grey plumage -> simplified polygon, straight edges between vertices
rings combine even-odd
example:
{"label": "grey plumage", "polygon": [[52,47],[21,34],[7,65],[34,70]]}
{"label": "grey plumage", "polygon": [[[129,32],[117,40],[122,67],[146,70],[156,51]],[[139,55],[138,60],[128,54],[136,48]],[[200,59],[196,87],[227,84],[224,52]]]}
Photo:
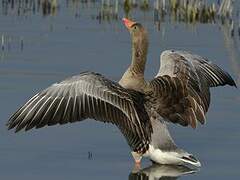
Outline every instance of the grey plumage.
{"label": "grey plumage", "polygon": [[[59,124],[71,123],[89,118],[95,119],[99,121],[115,124],[122,132],[133,151],[138,152],[142,154],[148,150],[149,143],[163,150],[172,150],[177,148],[168,131],[164,121],[169,121],[174,123],[178,123],[184,126],[190,125],[196,129],[197,120],[203,124],[205,121],[205,114],[208,109],[210,101],[210,87],[221,86],[227,84],[235,87],[236,85],[230,75],[218,67],[199,56],[182,51],[164,51],[161,56],[161,66],[159,72],[155,78],[149,82],[145,82],[143,78],[136,79],[142,82],[137,82],[133,75],[130,79],[124,79],[122,85],[109,80],[99,74],[91,72],[85,72],[67,79],[59,83],[56,83],[34,96],[15,113],[11,117],[7,125],[9,129],[15,128],[16,133],[22,129],[26,130]],[[128,89],[130,83],[133,85],[133,89]],[[126,82],[126,87],[123,86]]]}
{"label": "grey plumage", "polygon": [[151,145],[156,149],[160,149],[163,151],[174,151],[178,148],[177,147],[172,138],[168,130],[166,123],[162,118],[153,118],[152,116],[151,121],[151,123],[153,128],[153,132],[151,138]]}
{"label": "grey plumage", "polygon": [[161,64],[160,69],[156,77],[152,80],[148,82],[144,80],[144,73],[147,56],[148,44],[148,39],[146,30],[140,24],[127,19],[123,17],[123,21],[130,33],[132,38],[132,62],[118,83],[112,81],[97,73],[87,72],[69,78],[59,83],[56,83],[35,95],[14,114],[11,117],[7,124],[9,129],[15,128],[16,133],[22,129],[29,130],[33,128],[39,128],[59,124],[71,123],[90,118],[103,122],[111,123],[117,126],[125,137],[133,152],[132,153],[136,163],[140,163],[142,156],[148,157],[154,162],[166,164],[178,164],[188,163],[198,167],[202,164],[192,155],[180,149],[176,146],[167,129],[166,122],[177,123],[184,126],[190,125],[192,128],[196,128],[198,120],[202,125],[205,121],[205,113],[207,112],[210,102],[210,87],[226,85],[236,86],[230,75],[215,65],[200,56],[194,55],[184,51],[164,51],[161,56]]}
{"label": "grey plumage", "polygon": [[174,123],[178,123],[184,126],[190,125],[194,128],[196,128],[197,120],[203,124],[205,121],[205,113],[207,112],[210,102],[210,87],[222,86],[227,84],[231,86],[236,86],[235,82],[228,73],[224,71],[216,65],[197,55],[192,54],[184,51],[179,51],[170,50],[164,51],[161,55],[161,65],[158,73],[154,79],[149,83],[150,88],[149,92],[154,95],[155,100],[150,104],[165,120],[170,121]]}
{"label": "grey plumage", "polygon": [[70,123],[83,120],[87,118],[92,118],[97,120],[114,124],[122,131],[132,149],[136,151],[145,151],[147,148],[151,131],[151,126],[149,118],[145,110],[143,96],[136,91],[128,90],[123,88],[118,84],[107,79],[98,73],[87,72],[76,76],[74,76],[59,83],[54,84],[48,88],[37,94],[32,98],[15,113],[11,117],[8,123],[9,129],[16,128],[16,132],[17,132],[24,128],[27,130],[34,128],[39,128],[50,125]]}

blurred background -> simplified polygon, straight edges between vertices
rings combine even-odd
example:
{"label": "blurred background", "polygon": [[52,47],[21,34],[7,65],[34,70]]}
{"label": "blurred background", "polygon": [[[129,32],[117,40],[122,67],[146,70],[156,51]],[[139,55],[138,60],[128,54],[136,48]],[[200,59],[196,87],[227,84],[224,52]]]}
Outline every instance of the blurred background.
{"label": "blurred background", "polygon": [[[89,121],[61,126],[55,126],[18,134],[6,130],[5,124],[12,113],[36,93],[54,83],[72,75],[88,70],[101,73],[113,80],[118,81],[130,62],[131,54],[130,36],[120,19],[127,17],[143,24],[149,33],[150,44],[146,72],[146,78],[151,79],[159,69],[160,56],[161,52],[167,49],[187,50],[205,57],[220,66],[231,74],[239,86],[240,78],[240,1],[235,0],[2,0],[0,6],[0,149],[0,178],[9,179],[41,179],[45,178],[60,179],[136,179],[140,177],[131,175],[134,162],[130,154],[130,150],[123,137],[114,126]],[[199,125],[197,130],[171,125],[170,129],[177,144],[198,157],[202,163],[203,168],[197,173],[180,177],[180,179],[237,179],[240,174],[238,166],[240,159],[240,126],[239,122],[240,98],[239,90],[231,87],[221,87],[212,90],[212,101],[207,117],[207,124],[203,126]],[[147,160],[143,162],[143,167],[148,167],[151,163]]]}

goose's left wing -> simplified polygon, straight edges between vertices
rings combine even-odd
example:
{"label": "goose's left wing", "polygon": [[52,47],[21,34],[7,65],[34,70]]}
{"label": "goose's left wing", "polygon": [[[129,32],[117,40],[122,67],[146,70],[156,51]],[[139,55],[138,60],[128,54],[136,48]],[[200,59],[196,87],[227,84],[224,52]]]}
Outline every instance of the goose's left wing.
{"label": "goose's left wing", "polygon": [[205,114],[209,108],[210,100],[210,87],[222,86],[224,85],[237,86],[229,74],[217,66],[202,57],[183,51],[177,51],[169,50],[163,52],[161,55],[161,64],[160,69],[156,77],[151,81],[149,83],[148,101],[153,108],[164,118],[174,123],[178,123],[184,126],[190,125],[194,128],[196,128],[197,120],[203,124],[205,121]]}

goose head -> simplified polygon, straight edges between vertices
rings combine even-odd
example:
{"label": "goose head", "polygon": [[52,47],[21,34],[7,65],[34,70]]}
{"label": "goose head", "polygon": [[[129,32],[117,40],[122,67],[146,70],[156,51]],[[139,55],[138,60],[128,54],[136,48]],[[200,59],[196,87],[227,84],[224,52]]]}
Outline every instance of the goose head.
{"label": "goose head", "polygon": [[139,23],[134,21],[132,21],[126,18],[124,18],[122,19],[124,24],[128,30],[132,38],[132,42],[136,44],[148,44],[148,37],[147,32],[143,26]]}
{"label": "goose head", "polygon": [[128,30],[131,36],[132,44],[132,63],[130,69],[136,73],[137,74],[144,74],[145,64],[147,58],[148,44],[148,37],[147,32],[143,26],[139,23],[128,19],[126,18],[124,18],[122,19],[124,24]]}

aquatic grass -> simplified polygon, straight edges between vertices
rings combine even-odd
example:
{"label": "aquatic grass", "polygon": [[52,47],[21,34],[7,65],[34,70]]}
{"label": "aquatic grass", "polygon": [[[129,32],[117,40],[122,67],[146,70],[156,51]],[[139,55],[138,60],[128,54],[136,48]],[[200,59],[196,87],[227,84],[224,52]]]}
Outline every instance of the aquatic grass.
{"label": "aquatic grass", "polygon": [[[164,21],[164,16],[167,15],[173,20],[176,21],[188,23],[215,23],[216,19],[220,19],[224,22],[229,19],[233,19],[234,5],[233,0],[223,0],[219,5],[219,1],[212,2],[200,0],[125,0],[121,1],[117,0],[80,0],[76,1],[73,0],[66,1],[68,7],[72,8],[72,6],[78,7],[79,4],[83,7],[87,8],[92,5],[98,4],[98,9],[99,13],[95,16],[101,21],[103,20],[109,21],[114,20],[118,20],[120,8],[124,10],[126,16],[128,17],[132,10],[137,8],[141,11],[152,10],[154,9],[154,15],[155,17],[158,13],[161,20]],[[55,16],[60,9],[60,4],[58,0],[44,0],[40,1],[36,0],[31,0],[27,1],[23,0],[14,1],[3,0],[2,3],[3,15],[11,14],[15,14],[18,16],[25,16],[29,14],[41,13],[44,17],[50,15]],[[239,32],[240,34],[240,27]]]}
{"label": "aquatic grass", "polygon": [[[124,1],[116,0],[66,0],[66,7],[73,11],[75,18],[81,18],[80,13],[82,13],[82,9],[95,8],[96,10],[96,14],[91,14],[91,18],[97,20],[101,23],[104,21],[108,22],[115,21],[119,21],[122,17],[122,9],[126,15],[123,16],[131,18],[132,16],[132,11],[153,11],[153,17],[154,23],[160,31],[160,24],[165,21],[174,22],[179,22],[189,24],[204,23],[221,24],[229,28],[229,36],[233,37],[237,35],[240,36],[240,27],[239,8],[234,4],[234,0],[223,0],[221,1],[217,0],[213,1],[203,0],[122,0]],[[11,0],[13,1],[3,0],[2,5],[3,15],[8,15],[8,14],[20,16],[29,16],[37,13],[42,15],[43,17],[48,16],[53,16],[57,15],[57,12],[61,10],[61,3],[57,0],[27,0],[29,1],[21,0]],[[4,37],[1,37],[1,49],[5,49]]]}

